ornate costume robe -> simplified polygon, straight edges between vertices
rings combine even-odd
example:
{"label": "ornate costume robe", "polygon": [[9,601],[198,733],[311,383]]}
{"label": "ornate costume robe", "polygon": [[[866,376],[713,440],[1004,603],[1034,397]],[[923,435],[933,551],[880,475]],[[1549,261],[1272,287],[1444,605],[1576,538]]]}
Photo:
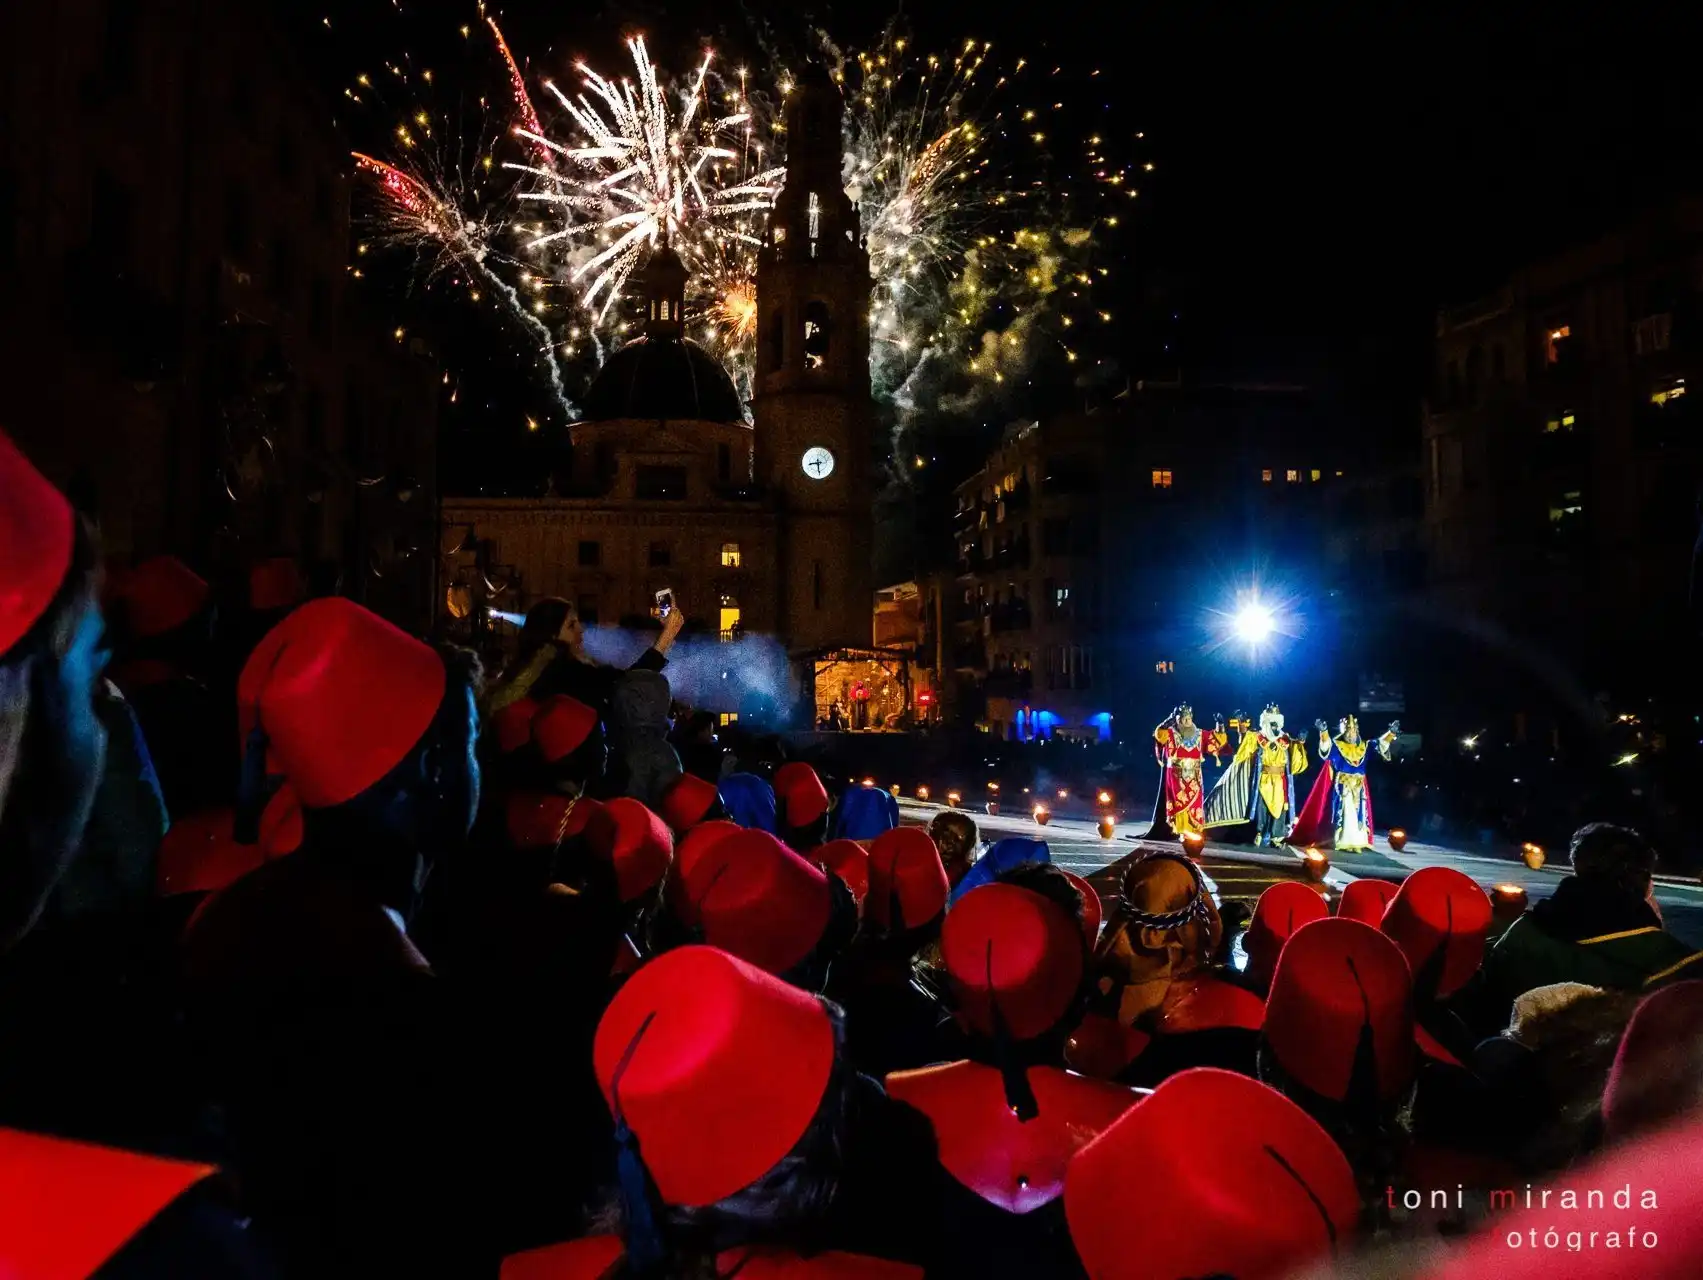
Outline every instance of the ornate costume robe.
{"label": "ornate costume robe", "polygon": [[1155,752],[1165,772],[1162,793],[1165,816],[1176,835],[1203,831],[1203,808],[1205,793],[1203,774],[1204,759],[1207,754],[1217,757],[1229,747],[1228,735],[1222,731],[1199,728],[1185,730],[1173,725],[1163,725],[1155,730]]}

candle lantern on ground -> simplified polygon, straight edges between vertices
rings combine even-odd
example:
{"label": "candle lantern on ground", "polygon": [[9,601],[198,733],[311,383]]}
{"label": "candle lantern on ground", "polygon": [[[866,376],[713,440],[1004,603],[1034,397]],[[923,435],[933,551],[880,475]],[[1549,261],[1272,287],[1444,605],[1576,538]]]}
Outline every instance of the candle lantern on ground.
{"label": "candle lantern on ground", "polygon": [[917,788],[916,792],[918,800],[925,802],[929,800],[931,792],[929,786],[923,785]]}
{"label": "candle lantern on ground", "polygon": [[1315,882],[1323,881],[1329,870],[1330,864],[1328,856],[1316,848],[1308,848],[1303,855],[1303,866],[1308,877]]}
{"label": "candle lantern on ground", "polygon": [[988,798],[986,804],[986,812],[991,816],[997,816],[1000,811],[999,795],[1000,791],[1000,783],[991,781],[987,784]]}
{"label": "candle lantern on ground", "polygon": [[1532,843],[1527,843],[1522,846],[1522,858],[1529,869],[1536,870],[1541,869],[1544,865],[1546,860],[1544,850],[1539,846]]}
{"label": "candle lantern on ground", "polygon": [[1183,850],[1190,858],[1199,858],[1204,849],[1205,843],[1204,837],[1201,833],[1192,831],[1182,834],[1181,841]]}
{"label": "candle lantern on ground", "polygon": [[1116,819],[1111,813],[1102,813],[1098,822],[1099,833],[1102,839],[1109,840],[1114,839],[1116,832]]}
{"label": "candle lantern on ground", "polygon": [[950,808],[957,808],[960,804],[962,799],[961,795],[958,791],[954,790],[947,793],[947,803]]}
{"label": "candle lantern on ground", "polygon": [[1051,812],[1049,808],[1043,804],[1037,804],[1033,810],[1033,817],[1035,822],[1040,825],[1045,826],[1050,822]]}
{"label": "candle lantern on ground", "polygon": [[1494,886],[1491,895],[1495,918],[1506,923],[1523,914],[1528,904],[1528,896],[1524,888],[1517,884],[1505,883]]}
{"label": "candle lantern on ground", "polygon": [[1404,829],[1397,828],[1391,830],[1388,834],[1387,841],[1391,851],[1400,852],[1405,848],[1408,842],[1408,836]]}

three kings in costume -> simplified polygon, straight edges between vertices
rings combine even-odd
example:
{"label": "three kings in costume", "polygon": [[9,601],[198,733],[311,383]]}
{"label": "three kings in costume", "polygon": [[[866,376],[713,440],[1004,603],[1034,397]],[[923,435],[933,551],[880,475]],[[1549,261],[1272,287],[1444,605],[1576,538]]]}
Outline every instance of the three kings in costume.
{"label": "three kings in costume", "polygon": [[1371,849],[1374,831],[1371,797],[1367,781],[1368,748],[1372,746],[1385,761],[1390,760],[1390,749],[1399,734],[1399,722],[1392,722],[1388,730],[1371,744],[1361,738],[1356,717],[1348,716],[1340,720],[1337,737],[1331,738],[1324,720],[1317,721],[1321,771],[1292,831],[1292,843],[1309,844],[1332,842],[1336,850],[1362,852]]}
{"label": "three kings in costume", "polygon": [[1150,836],[1157,836],[1167,831],[1178,837],[1203,831],[1205,789],[1203,772],[1205,757],[1210,754],[1215,760],[1229,748],[1229,738],[1221,718],[1217,718],[1213,729],[1204,729],[1196,725],[1191,706],[1183,705],[1154,730],[1155,753],[1163,772],[1159,802]]}
{"label": "three kings in costume", "polygon": [[1279,846],[1289,838],[1296,811],[1294,777],[1305,771],[1307,761],[1304,743],[1284,733],[1283,713],[1272,703],[1261,713],[1258,733],[1250,733],[1248,721],[1234,718],[1231,723],[1241,735],[1234,758],[1205,801],[1205,829],[1253,824],[1255,846]]}

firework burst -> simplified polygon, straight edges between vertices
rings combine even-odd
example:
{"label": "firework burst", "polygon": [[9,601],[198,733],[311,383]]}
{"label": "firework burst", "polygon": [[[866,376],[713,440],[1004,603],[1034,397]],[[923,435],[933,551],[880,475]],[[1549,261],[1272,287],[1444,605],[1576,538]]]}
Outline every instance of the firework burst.
{"label": "firework burst", "polygon": [[[785,170],[759,167],[763,149],[751,138],[752,111],[740,93],[728,114],[716,115],[710,53],[677,94],[668,93],[641,37],[629,41],[637,79],[614,82],[579,63],[586,90],[572,99],[551,81],[545,85],[564,110],[576,136],[561,143],[521,124],[515,133],[554,154],[557,164],[506,166],[539,181],[519,198],[549,207],[559,224],[526,243],[530,251],[566,245],[564,271],[598,324],[604,324],[621,298],[628,278],[656,243],[666,238],[684,259],[701,312],[738,319],[752,273],[752,257]],[[725,332],[738,344],[739,326]]]}
{"label": "firework burst", "polygon": [[[684,77],[672,80],[653,62],[642,37],[628,41],[633,72],[618,80],[578,63],[579,92],[541,82],[560,111],[542,117],[500,29],[488,18],[512,102],[503,131],[525,152],[499,165],[513,181],[494,203],[440,171],[358,157],[385,200],[392,239],[431,254],[432,272],[456,264],[485,281],[548,351],[553,382],[569,340],[548,341],[547,321],[590,334],[595,358],[631,327],[630,279],[654,245],[666,239],[687,265],[693,337],[718,355],[748,390],[756,327],[756,259],[786,170],[775,162],[785,137],[777,107],[792,87],[784,74],[772,94],[749,85],[746,73],[722,74],[710,52]],[[832,68],[846,100],[844,183],[858,207],[873,274],[871,384],[901,430],[921,405],[968,410],[997,395],[1049,350],[1075,362],[1072,310],[1088,307],[1097,214],[1066,209],[1068,184],[1038,180],[1034,163],[1051,154],[1037,115],[1050,104],[1022,105],[1024,61],[1001,69],[987,44],[970,41],[950,52],[919,53],[896,30],[870,51],[844,54],[822,39],[818,56]],[[1126,179],[1096,136],[1086,151],[1097,189]],[[406,121],[397,136],[410,147]]]}

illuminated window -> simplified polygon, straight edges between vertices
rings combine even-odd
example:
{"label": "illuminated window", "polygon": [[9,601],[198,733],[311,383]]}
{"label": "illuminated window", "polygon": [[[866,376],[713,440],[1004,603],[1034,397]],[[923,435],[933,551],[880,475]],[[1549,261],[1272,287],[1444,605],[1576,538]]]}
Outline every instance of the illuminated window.
{"label": "illuminated window", "polygon": [[1273,480],[1273,471],[1269,469],[1264,469],[1261,473],[1262,482],[1270,484]]}
{"label": "illuminated window", "polygon": [[1175,665],[1174,661],[1168,660],[1162,660],[1155,663],[1155,671],[1159,674],[1174,674],[1175,670]]}
{"label": "illuminated window", "polygon": [[662,301],[660,305],[660,319],[666,321],[670,319],[670,305],[668,301]]}
{"label": "illuminated window", "polygon": [[785,242],[786,236],[786,227],[778,226],[774,228],[773,237],[774,243],[781,244]]}
{"label": "illuminated window", "polygon": [[1300,471],[1297,469],[1288,469],[1285,474],[1287,483],[1298,483],[1300,480]]}
{"label": "illuminated window", "polygon": [[1549,331],[1546,338],[1546,363],[1551,364],[1557,363],[1566,349],[1566,345],[1571,336],[1570,325],[1563,325]]}
{"label": "illuminated window", "polygon": [[1312,469],[1310,472],[1310,481],[1316,483],[1322,480],[1322,472],[1318,469]]}
{"label": "illuminated window", "polygon": [[1545,424],[1545,434],[1551,434],[1574,431],[1576,425],[1576,414],[1569,411],[1556,417],[1548,419]]}
{"label": "illuminated window", "polygon": [[737,722],[739,718],[738,712],[724,712],[719,715],[718,721],[719,725],[723,727]]}
{"label": "illuminated window", "polygon": [[1650,402],[1658,406],[1667,404],[1684,396],[1686,392],[1686,384],[1684,378],[1675,378],[1659,386],[1650,393]]}
{"label": "illuminated window", "polygon": [[819,237],[821,209],[818,193],[810,192],[808,198],[808,234],[812,242]]}
{"label": "illuminated window", "polygon": [[719,630],[724,638],[729,637],[740,625],[742,615],[736,597],[723,595],[720,599],[719,620]]}
{"label": "illuminated window", "polygon": [[1151,482],[1153,488],[1171,488],[1173,483],[1173,473],[1169,470],[1152,470],[1151,475]]}
{"label": "illuminated window", "polygon": [[741,566],[742,560],[740,545],[734,541],[721,544],[720,557],[721,568],[737,568]]}
{"label": "illuminated window", "polygon": [[1576,526],[1583,515],[1582,496],[1581,491],[1567,491],[1557,499],[1553,499],[1549,508],[1549,521],[1558,534]]}

